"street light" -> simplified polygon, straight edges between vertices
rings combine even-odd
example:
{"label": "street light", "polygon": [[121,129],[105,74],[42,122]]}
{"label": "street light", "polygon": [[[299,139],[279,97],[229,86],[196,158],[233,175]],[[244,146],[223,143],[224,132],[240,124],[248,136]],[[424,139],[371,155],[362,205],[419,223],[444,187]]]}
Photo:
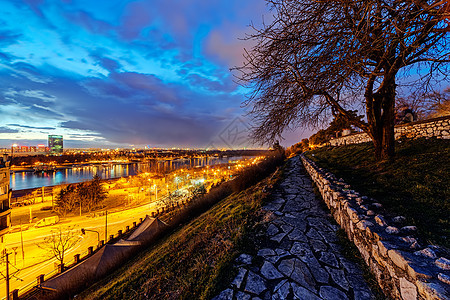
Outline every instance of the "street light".
{"label": "street light", "polygon": [[158,198],[157,199],[158,195],[158,189],[156,184],[154,184],[155,194],[155,202],[156,202]]}
{"label": "street light", "polygon": [[100,237],[99,237],[100,235],[98,231],[87,229],[82,228],[81,231],[84,236],[85,234],[85,232],[88,231],[97,233],[98,238],[98,242],[100,241]]}
{"label": "street light", "polygon": [[179,180],[180,180],[178,176],[174,178],[176,179],[174,180],[176,184],[176,188],[178,192],[178,186]]}

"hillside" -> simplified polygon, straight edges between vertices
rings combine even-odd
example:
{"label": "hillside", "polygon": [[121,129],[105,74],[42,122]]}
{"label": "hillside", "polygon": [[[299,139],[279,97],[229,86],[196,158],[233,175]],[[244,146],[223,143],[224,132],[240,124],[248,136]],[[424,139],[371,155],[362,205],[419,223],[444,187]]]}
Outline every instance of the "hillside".
{"label": "hillside", "polygon": [[259,210],[264,199],[268,195],[263,187],[273,185],[279,174],[265,179],[253,186],[239,193],[235,193],[216,204],[215,206],[192,221],[176,230],[171,234],[148,249],[119,269],[107,278],[97,283],[79,295],[76,299],[134,299],[145,298],[150,294],[152,298],[163,299],[208,299],[222,289],[221,283],[230,281],[234,275],[232,271],[232,263],[237,254],[244,251],[251,253],[253,242],[249,241],[252,237],[261,216]]}
{"label": "hillside", "polygon": [[375,162],[373,154],[373,147],[371,143],[357,144],[338,147],[325,147],[306,152],[306,155],[324,168],[335,174],[338,178],[342,178],[356,190],[381,202],[387,211],[393,214],[405,216],[409,224],[417,226],[420,237],[428,244],[439,244],[446,247],[450,247],[450,218],[450,185],[450,141],[437,139],[421,139],[413,140],[401,140],[396,142],[396,156],[393,162]]}

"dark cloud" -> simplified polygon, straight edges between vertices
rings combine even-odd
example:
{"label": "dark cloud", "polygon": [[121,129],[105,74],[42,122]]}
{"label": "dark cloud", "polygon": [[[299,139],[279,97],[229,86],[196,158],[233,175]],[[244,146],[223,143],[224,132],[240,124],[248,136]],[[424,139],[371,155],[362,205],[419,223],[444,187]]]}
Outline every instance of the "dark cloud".
{"label": "dark cloud", "polygon": [[[103,145],[146,144],[157,146],[207,146],[244,111],[239,107],[243,99],[228,69],[242,60],[242,47],[250,45],[238,40],[246,35],[247,25],[264,11],[264,1],[175,0],[157,1],[95,1],[87,5],[77,1],[60,1],[26,0],[28,8],[21,3],[16,15],[21,15],[24,10],[35,20],[15,28],[16,20],[10,22],[12,30],[7,26],[1,26],[0,37],[7,43],[12,43],[18,38],[29,47],[28,53],[0,50],[0,58],[10,69],[0,69],[0,101],[2,105],[0,116],[12,111],[16,119],[9,122],[23,130],[50,130],[54,127],[41,127],[38,120],[49,120],[69,133],[65,138],[70,146],[70,139],[76,139],[80,146],[83,142],[78,139],[96,139],[84,145],[94,146],[98,143]],[[50,32],[37,40],[49,41],[48,46],[36,43],[37,47],[33,48],[35,37],[30,29],[33,25],[40,33]],[[30,14],[28,6],[35,12]]]}
{"label": "dark cloud", "polygon": [[209,79],[205,77],[200,76],[196,74],[192,74],[187,77],[187,79],[191,85],[211,91],[220,92],[225,92],[229,93],[235,90],[237,86],[233,81],[229,80],[229,78],[225,78],[226,80],[219,82],[221,81],[214,81]]}
{"label": "dark cloud", "polygon": [[7,128],[9,127],[0,126],[0,133],[17,133],[20,131],[16,129]]}
{"label": "dark cloud", "polygon": [[14,33],[10,31],[6,30],[0,30],[0,47],[2,46],[6,46],[17,43],[19,40],[21,36],[21,34]]}
{"label": "dark cloud", "polygon": [[[61,119],[65,117],[63,113],[56,112],[47,107],[44,107],[36,105],[31,106],[27,108],[27,113],[35,117],[45,119],[52,119],[56,120]],[[42,128],[45,129],[49,129],[47,128]]]}
{"label": "dark cloud", "polygon": [[52,127],[39,127],[26,125],[16,124],[6,124],[9,126],[17,127],[21,128],[30,129],[47,130],[53,130],[57,128]]}
{"label": "dark cloud", "polygon": [[41,6],[44,2],[44,0],[23,0],[23,2],[27,4],[38,16],[42,17],[43,15],[41,10],[40,9],[40,4]]}
{"label": "dark cloud", "polygon": [[64,16],[71,22],[78,25],[95,34],[104,34],[111,30],[113,30],[114,26],[102,20],[97,19],[87,12],[83,10],[78,11],[73,11],[64,13]]}

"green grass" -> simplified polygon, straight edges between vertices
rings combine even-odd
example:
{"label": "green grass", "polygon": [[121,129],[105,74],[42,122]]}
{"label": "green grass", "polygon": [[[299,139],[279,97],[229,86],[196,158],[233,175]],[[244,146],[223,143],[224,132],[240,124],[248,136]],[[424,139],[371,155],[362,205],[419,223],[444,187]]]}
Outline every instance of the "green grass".
{"label": "green grass", "polygon": [[396,155],[394,161],[375,162],[372,143],[368,143],[338,147],[325,147],[306,152],[307,156],[315,161],[320,166],[334,173],[338,178],[342,178],[356,190],[363,194],[374,198],[381,203],[391,216],[402,215],[406,217],[409,225],[417,225],[419,237],[428,243],[450,247],[450,183],[450,141],[434,139],[419,139],[415,140],[406,140],[396,143]]}
{"label": "green grass", "polygon": [[266,195],[262,192],[263,188],[276,180],[278,176],[272,179],[268,178],[249,188],[239,193],[232,194],[192,221],[183,226],[147,250],[105,279],[97,283],[79,295],[77,299],[208,299],[227,287],[223,285],[229,283],[237,273],[233,268],[233,262],[237,255],[242,252],[250,253],[255,250],[253,237],[261,217],[259,208]]}

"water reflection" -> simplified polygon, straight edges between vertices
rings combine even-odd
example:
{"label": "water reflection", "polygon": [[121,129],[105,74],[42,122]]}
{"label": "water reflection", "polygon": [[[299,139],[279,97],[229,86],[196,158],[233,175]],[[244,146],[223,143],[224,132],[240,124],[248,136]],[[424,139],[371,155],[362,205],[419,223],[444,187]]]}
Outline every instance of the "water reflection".
{"label": "water reflection", "polygon": [[180,159],[160,161],[155,161],[144,163],[120,164],[110,164],[83,166],[75,166],[71,168],[64,169],[49,173],[44,173],[22,172],[12,173],[10,179],[10,185],[13,190],[17,190],[57,185],[63,183],[74,183],[92,179],[96,173],[104,179],[123,177],[133,175],[144,172],[169,172],[177,169],[189,167],[212,165],[219,164],[242,159],[242,157],[230,157],[226,158],[210,157],[204,158]]}

